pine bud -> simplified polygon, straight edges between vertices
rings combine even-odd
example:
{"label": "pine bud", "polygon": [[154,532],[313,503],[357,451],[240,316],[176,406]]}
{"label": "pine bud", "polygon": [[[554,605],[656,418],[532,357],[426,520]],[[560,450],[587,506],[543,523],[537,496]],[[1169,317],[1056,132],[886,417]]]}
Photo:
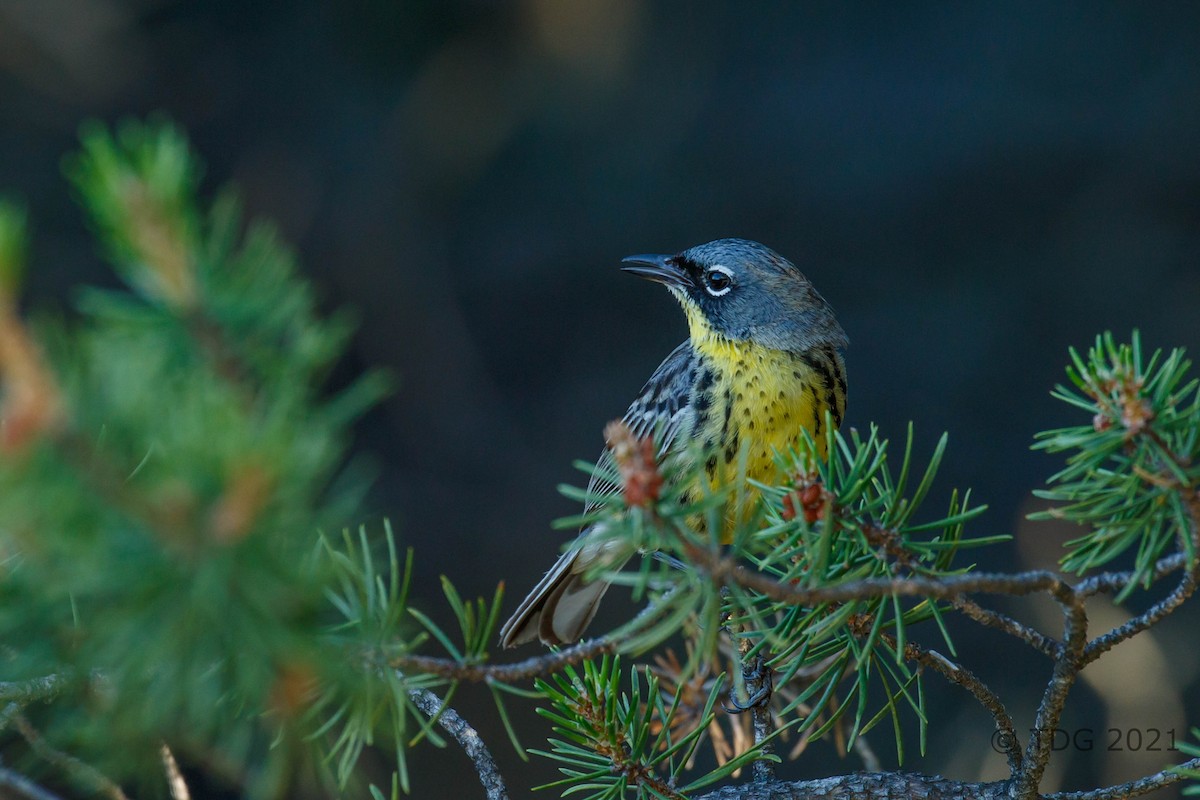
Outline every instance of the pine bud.
{"label": "pine bud", "polygon": [[608,446],[612,453],[620,475],[626,504],[632,507],[650,506],[659,499],[663,481],[656,462],[654,445],[652,437],[638,439],[624,421],[612,421],[605,427],[605,435]]}

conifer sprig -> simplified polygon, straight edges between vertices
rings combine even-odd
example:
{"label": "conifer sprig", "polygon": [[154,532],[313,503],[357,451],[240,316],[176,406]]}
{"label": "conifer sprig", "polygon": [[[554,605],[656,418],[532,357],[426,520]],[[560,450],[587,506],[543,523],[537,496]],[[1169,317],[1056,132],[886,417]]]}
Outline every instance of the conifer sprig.
{"label": "conifer sprig", "polygon": [[1120,600],[1138,585],[1148,586],[1153,578],[1154,566],[1168,551],[1177,547],[1192,559],[1197,549],[1188,498],[1200,484],[1200,444],[1200,380],[1186,376],[1191,363],[1179,348],[1164,356],[1160,350],[1145,359],[1136,330],[1130,344],[1118,344],[1110,334],[1101,335],[1085,357],[1071,349],[1072,364],[1067,370],[1072,386],[1057,386],[1055,396],[1091,415],[1090,423],[1041,433],[1036,446],[1049,452],[1070,452],[1066,466],[1048,480],[1050,488],[1035,493],[1055,503],[1054,507],[1033,517],[1064,519],[1083,526],[1082,535],[1068,543],[1062,562],[1065,569],[1079,573],[1098,567],[1132,551],[1138,581],[1122,590]]}
{"label": "conifer sprig", "polygon": [[[322,387],[323,373],[344,348],[348,327],[319,316],[312,290],[296,276],[293,257],[262,224],[243,235],[237,204],[227,199],[207,209],[197,195],[200,168],[178,128],[157,122],[126,124],[115,136],[96,125],[84,130],[82,151],[68,162],[68,172],[114,267],[135,292],[89,290],[82,295],[76,318],[43,321],[32,329],[5,302],[0,368],[4,392],[5,449],[22,457],[0,460],[0,540],[7,559],[0,568],[0,636],[6,644],[6,677],[102,676],[102,681],[76,677],[53,706],[30,716],[48,743],[71,748],[119,779],[159,780],[162,742],[190,763],[222,763],[235,783],[252,761],[271,764],[254,794],[286,790],[293,748],[267,748],[273,738],[294,739],[314,686],[330,678],[314,625],[325,609],[329,564],[308,558],[317,526],[343,524],[364,487],[340,481],[352,419],[380,396],[384,383],[374,374],[341,393]],[[0,210],[0,257],[7,259],[5,291],[15,291],[16,258],[25,248],[15,212]]]}
{"label": "conifer sprig", "polygon": [[681,800],[685,794],[724,779],[761,755],[753,747],[682,786],[681,775],[712,721],[725,686],[719,678],[710,688],[695,726],[688,725],[681,733],[668,723],[676,715],[683,694],[677,693],[670,700],[660,688],[658,677],[650,670],[631,669],[626,684],[619,656],[598,661],[584,661],[581,671],[571,666],[549,680],[538,678],[535,685],[551,706],[538,709],[561,738],[550,740],[551,751],[532,751],[558,762],[565,779],[539,788],[568,787],[591,799],[636,797],[640,800]]}

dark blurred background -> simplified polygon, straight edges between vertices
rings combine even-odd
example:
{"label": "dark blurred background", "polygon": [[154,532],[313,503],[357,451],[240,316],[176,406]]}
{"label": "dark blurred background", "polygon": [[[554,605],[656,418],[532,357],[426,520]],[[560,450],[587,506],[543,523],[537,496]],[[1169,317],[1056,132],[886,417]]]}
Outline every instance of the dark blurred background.
{"label": "dark blurred background", "polygon": [[[1033,489],[1058,463],[1028,448],[1035,431],[1080,420],[1047,393],[1062,378],[1067,346],[1083,347],[1106,328],[1125,338],[1137,326],[1149,347],[1200,346],[1200,12],[1195,3],[679,4],[626,0],[486,2],[83,0],[0,0],[0,190],[26,199],[35,225],[29,303],[66,306],[78,282],[111,283],[58,171],[82,120],[164,112],[185,126],[208,164],[206,188],[237,184],[252,214],[276,220],[330,307],[354,307],[363,325],[338,379],[379,364],[399,375],[399,393],[359,427],[359,450],[374,454],[383,468],[368,520],[387,514],[419,555],[420,594],[437,607],[437,574],[447,573],[465,593],[488,593],[501,578],[520,596],[550,563],[562,537],[548,522],[575,510],[554,485],[585,480],[569,464],[598,454],[604,422],[619,415],[661,358],[686,334],[683,318],[665,292],[617,272],[622,255],[679,249],[725,235],[759,239],[797,262],[833,304],[849,334],[850,425],[878,424],[895,439],[912,419],[924,454],[944,429],[951,433],[942,486],[970,486],[992,509],[975,532],[1014,532],[1017,543],[985,557],[990,567],[1051,566],[1064,531],[1023,521]],[[1073,746],[1054,762],[1043,791],[1128,780],[1179,756],[1168,752],[1110,752],[1107,729],[1184,732],[1200,720],[1195,612],[1121,647],[1086,671],[1067,725],[1095,730],[1093,747]],[[962,693],[930,680],[930,756],[904,765],[964,778],[1001,776],[1004,763],[988,746],[990,723]],[[1046,662],[966,627],[960,649],[1029,726]],[[426,752],[418,769],[418,796],[476,796],[461,752]],[[464,710],[491,740],[515,790],[554,775],[546,763],[526,765],[510,753],[487,701],[469,696]],[[822,744],[794,767],[798,776],[859,769]],[[895,762],[887,730],[872,739],[887,765]],[[540,745],[540,727],[523,713],[526,744]],[[1024,616],[1058,630],[1052,614],[1036,606]],[[1097,610],[1103,621],[1120,622],[1120,611]]]}

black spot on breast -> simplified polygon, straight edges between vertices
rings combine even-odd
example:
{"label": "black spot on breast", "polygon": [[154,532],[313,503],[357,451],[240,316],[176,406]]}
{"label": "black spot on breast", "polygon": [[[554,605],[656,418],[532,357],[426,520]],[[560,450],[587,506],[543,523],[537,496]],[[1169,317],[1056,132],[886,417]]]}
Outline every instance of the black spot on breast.
{"label": "black spot on breast", "polygon": [[705,464],[706,473],[712,479],[715,475],[715,471],[718,463],[717,458],[714,454],[708,458]]}
{"label": "black spot on breast", "polygon": [[735,432],[727,442],[724,451],[724,459],[727,464],[732,463],[737,453],[740,442],[739,435]]}
{"label": "black spot on breast", "polygon": [[729,429],[733,407],[732,398],[730,390],[726,389],[724,393],[724,417],[721,435],[722,441],[726,436]]}

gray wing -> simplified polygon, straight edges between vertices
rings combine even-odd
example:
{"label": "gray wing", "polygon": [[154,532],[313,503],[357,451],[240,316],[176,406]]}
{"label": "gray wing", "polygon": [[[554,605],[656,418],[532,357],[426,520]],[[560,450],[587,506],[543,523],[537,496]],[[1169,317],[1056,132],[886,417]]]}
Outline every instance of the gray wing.
{"label": "gray wing", "polygon": [[[691,402],[691,394],[698,368],[697,359],[687,340],[673,350],[654,372],[624,415],[623,420],[638,439],[652,434],[658,443],[659,456],[668,451],[679,435],[686,436],[690,431],[695,417]],[[619,491],[621,486],[607,476],[616,474],[611,452],[606,448],[601,455],[587,489],[589,499],[585,512],[589,512],[599,505],[609,496]]]}
{"label": "gray wing", "polygon": [[[603,580],[585,582],[582,577],[597,559],[603,559],[617,570],[633,553],[610,552],[603,542],[596,546],[588,546],[589,527],[583,531],[572,547],[561,555],[556,563],[522,602],[500,632],[500,642],[506,648],[539,638],[550,645],[578,641],[595,614],[608,586]],[[697,362],[689,344],[685,342],[675,349],[653,374],[623,418],[636,436],[656,435],[661,456],[679,436],[687,437],[695,416],[691,404],[692,387],[697,376]],[[621,488],[613,480],[603,477],[603,473],[616,475],[611,453],[606,448],[589,485],[587,511],[591,510]]]}

